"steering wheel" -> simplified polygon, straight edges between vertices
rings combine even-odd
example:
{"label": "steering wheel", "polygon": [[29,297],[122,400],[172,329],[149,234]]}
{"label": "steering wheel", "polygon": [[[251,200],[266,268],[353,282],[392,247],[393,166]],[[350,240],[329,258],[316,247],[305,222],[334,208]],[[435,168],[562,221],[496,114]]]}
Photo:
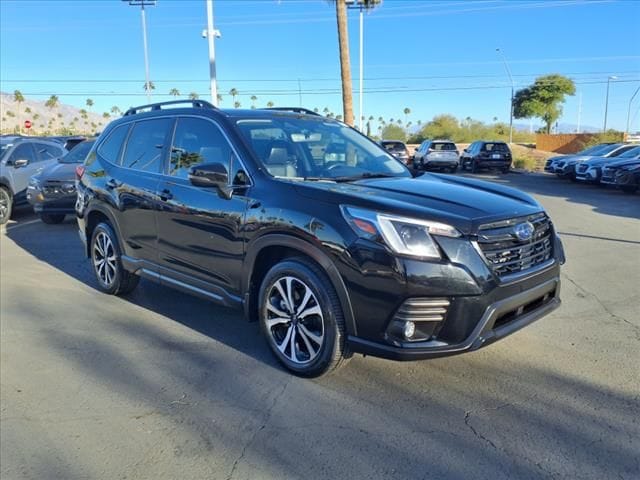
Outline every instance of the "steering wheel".
{"label": "steering wheel", "polygon": [[344,166],[342,163],[336,162],[326,167],[325,168],[326,171],[331,171],[337,169],[335,168],[340,168]]}

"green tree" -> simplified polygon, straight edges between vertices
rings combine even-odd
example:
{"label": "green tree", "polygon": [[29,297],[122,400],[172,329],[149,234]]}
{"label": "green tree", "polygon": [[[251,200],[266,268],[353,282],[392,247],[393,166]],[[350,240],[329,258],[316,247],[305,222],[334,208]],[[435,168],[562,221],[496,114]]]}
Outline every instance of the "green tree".
{"label": "green tree", "polygon": [[241,107],[241,103],[239,101],[235,101],[234,104],[234,108],[236,108],[236,109]]}
{"label": "green tree", "polygon": [[252,103],[251,105],[251,109],[255,109],[256,108],[255,103],[257,100],[258,99],[257,96],[253,95],[250,98],[250,99]]}
{"label": "green tree", "polygon": [[567,95],[571,96],[575,94],[575,85],[572,79],[556,74],[537,77],[533,85],[517,91],[514,97],[513,104],[513,111],[515,119],[536,117],[541,119],[545,124],[546,133],[550,133],[552,126],[562,114],[562,105]]}
{"label": "green tree", "polygon": [[109,112],[104,112],[102,116],[104,116],[102,117],[106,119],[110,118],[110,116]]}
{"label": "green tree", "polygon": [[405,116],[405,123],[408,122],[408,117],[411,112],[410,108],[406,107],[405,107],[403,111],[403,112]]}
{"label": "green tree", "polygon": [[122,113],[118,106],[112,106],[110,111],[113,116],[118,116]]}
{"label": "green tree", "polygon": [[449,139],[454,140],[460,129],[459,121],[453,115],[447,114],[442,114],[436,116],[422,128],[420,133],[424,138],[433,139]]}
{"label": "green tree", "polygon": [[199,96],[196,92],[190,92],[188,96],[189,99],[192,100],[196,100],[200,97]]}
{"label": "green tree", "polygon": [[146,92],[151,92],[155,90],[156,89],[155,85],[153,81],[148,81],[150,82],[145,82],[143,85],[143,90]]}
{"label": "green tree", "polygon": [[405,141],[406,139],[406,131],[399,126],[395,124],[390,123],[382,129],[381,136],[382,139]]}
{"label": "green tree", "polygon": [[218,104],[219,104],[223,102],[223,97],[222,95],[218,93],[216,97]]}
{"label": "green tree", "polygon": [[90,98],[89,97],[86,101],[86,104],[89,110],[91,110],[92,106],[94,105],[94,101]]}
{"label": "green tree", "polygon": [[172,88],[171,90],[170,88],[169,95],[170,95],[174,97],[179,97],[180,95],[180,93],[178,89],[176,88]]}
{"label": "green tree", "polygon": [[268,101],[266,105],[267,105],[268,108],[270,108],[274,107],[274,102],[272,101]]}
{"label": "green tree", "polygon": [[[354,125],[353,107],[352,79],[350,65],[347,20],[347,9],[346,0],[334,0],[336,8],[336,13],[338,37],[342,89],[343,109],[343,115],[346,123],[350,125]],[[379,4],[381,0],[360,0],[359,5],[363,8],[367,10],[374,8]]]}

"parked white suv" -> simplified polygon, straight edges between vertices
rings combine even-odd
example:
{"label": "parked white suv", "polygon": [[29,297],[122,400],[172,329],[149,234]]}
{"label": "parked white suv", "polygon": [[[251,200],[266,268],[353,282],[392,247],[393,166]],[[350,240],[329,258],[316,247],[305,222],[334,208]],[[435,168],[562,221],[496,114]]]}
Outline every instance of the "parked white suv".
{"label": "parked white suv", "polygon": [[0,225],[5,223],[9,220],[14,204],[26,203],[26,190],[31,177],[39,173],[46,167],[55,162],[67,152],[60,143],[42,138],[15,136],[1,136],[0,141]]}
{"label": "parked white suv", "polygon": [[457,147],[452,141],[444,140],[426,140],[415,150],[414,159],[414,167],[423,170],[443,170],[451,172],[455,172],[459,165],[459,153]]}

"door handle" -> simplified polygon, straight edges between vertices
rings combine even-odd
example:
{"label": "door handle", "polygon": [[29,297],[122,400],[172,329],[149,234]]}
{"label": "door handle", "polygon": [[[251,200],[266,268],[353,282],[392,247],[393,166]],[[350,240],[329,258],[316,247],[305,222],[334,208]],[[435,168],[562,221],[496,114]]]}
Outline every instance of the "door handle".
{"label": "door handle", "polygon": [[106,182],[106,188],[111,189],[117,188],[121,186],[122,184],[114,179],[112,178]]}
{"label": "door handle", "polygon": [[163,189],[159,194],[159,196],[162,201],[166,201],[172,199],[173,197],[173,195],[169,189]]}

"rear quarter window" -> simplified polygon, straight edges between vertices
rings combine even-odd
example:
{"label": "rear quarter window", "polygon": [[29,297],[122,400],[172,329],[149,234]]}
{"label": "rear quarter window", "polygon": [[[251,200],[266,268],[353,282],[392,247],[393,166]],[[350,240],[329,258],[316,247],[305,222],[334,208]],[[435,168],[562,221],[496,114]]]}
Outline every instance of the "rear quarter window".
{"label": "rear quarter window", "polygon": [[107,137],[99,146],[97,150],[99,155],[111,163],[118,164],[119,162],[122,146],[127,136],[130,125],[121,125],[115,128],[109,133]]}

